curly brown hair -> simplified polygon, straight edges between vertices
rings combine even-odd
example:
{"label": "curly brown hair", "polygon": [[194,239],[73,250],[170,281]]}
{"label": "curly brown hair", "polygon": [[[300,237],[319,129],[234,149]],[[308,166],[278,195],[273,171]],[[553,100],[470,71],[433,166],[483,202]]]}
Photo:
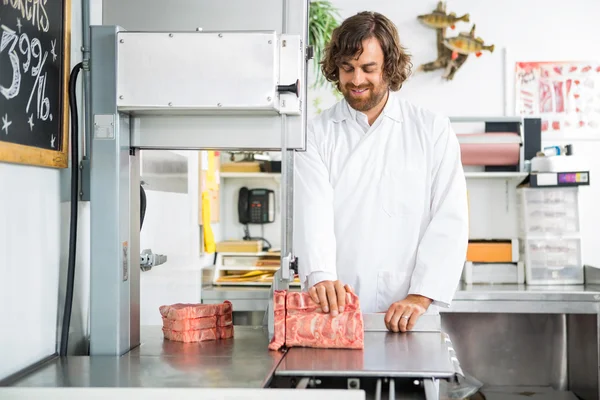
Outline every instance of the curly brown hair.
{"label": "curly brown hair", "polygon": [[373,37],[377,38],[383,50],[384,58],[383,76],[392,91],[400,90],[404,81],[409,77],[412,67],[410,56],[400,42],[396,27],[388,18],[376,12],[369,12],[365,11],[348,18],[332,32],[331,40],[326,47],[324,58],[321,62],[321,70],[328,81],[335,83],[339,91],[339,68],[342,63],[352,58],[360,57],[363,51],[362,42]]}

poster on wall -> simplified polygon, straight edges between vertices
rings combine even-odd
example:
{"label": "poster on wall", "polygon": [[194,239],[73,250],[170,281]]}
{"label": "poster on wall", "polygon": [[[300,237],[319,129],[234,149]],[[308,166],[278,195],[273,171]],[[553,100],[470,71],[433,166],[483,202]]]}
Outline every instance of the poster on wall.
{"label": "poster on wall", "polygon": [[542,118],[542,132],[563,131],[569,131],[587,129],[597,130],[600,126],[600,62],[573,61],[575,62],[560,61],[562,62],[517,62],[515,73],[515,110],[518,115],[535,116]]}

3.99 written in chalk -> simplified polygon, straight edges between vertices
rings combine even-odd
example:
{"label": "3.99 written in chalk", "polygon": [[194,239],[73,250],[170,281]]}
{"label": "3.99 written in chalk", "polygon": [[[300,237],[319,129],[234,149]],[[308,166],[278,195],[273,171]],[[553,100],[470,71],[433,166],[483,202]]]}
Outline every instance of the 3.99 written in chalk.
{"label": "3.99 written in chalk", "polygon": [[0,141],[8,142],[47,149],[59,149],[62,135],[63,74],[63,60],[61,56],[63,44],[63,11],[61,2],[1,0],[0,11]]}

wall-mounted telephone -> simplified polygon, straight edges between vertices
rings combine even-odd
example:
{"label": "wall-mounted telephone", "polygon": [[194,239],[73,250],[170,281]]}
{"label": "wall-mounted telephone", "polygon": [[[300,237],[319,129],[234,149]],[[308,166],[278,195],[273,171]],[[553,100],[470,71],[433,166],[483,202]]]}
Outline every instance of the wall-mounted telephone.
{"label": "wall-mounted telephone", "polygon": [[239,222],[243,224],[261,224],[274,222],[275,218],[275,198],[273,190],[258,188],[260,189],[249,189],[246,187],[242,187],[239,192],[238,207],[238,212]]}

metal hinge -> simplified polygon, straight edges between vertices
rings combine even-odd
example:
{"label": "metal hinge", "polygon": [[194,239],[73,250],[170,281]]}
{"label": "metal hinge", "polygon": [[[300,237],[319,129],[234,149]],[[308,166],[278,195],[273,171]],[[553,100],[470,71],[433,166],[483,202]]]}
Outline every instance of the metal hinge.
{"label": "metal hinge", "polygon": [[91,195],[90,191],[91,183],[91,165],[89,159],[83,158],[79,164],[79,189],[80,189],[79,193],[80,201],[90,201],[90,197]]}

